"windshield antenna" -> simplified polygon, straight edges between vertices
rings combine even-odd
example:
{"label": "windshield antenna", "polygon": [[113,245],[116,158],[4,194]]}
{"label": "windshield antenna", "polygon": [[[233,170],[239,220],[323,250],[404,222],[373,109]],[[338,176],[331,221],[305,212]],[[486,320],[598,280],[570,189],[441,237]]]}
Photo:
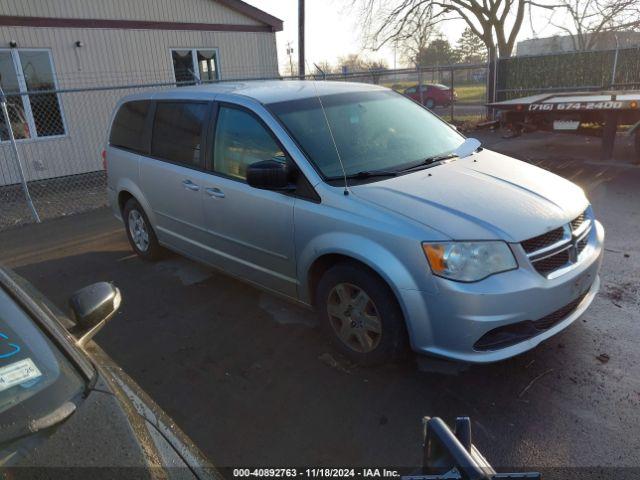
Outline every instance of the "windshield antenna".
{"label": "windshield antenna", "polygon": [[[318,92],[316,84],[315,75],[313,75],[311,81],[313,85],[316,96],[318,100],[326,123],[331,139],[333,145],[335,150],[343,173],[344,185],[344,195],[349,196],[347,177],[346,173],[338,147],[334,137],[333,132],[331,127],[323,104]],[[309,66],[307,63],[307,69]]]}

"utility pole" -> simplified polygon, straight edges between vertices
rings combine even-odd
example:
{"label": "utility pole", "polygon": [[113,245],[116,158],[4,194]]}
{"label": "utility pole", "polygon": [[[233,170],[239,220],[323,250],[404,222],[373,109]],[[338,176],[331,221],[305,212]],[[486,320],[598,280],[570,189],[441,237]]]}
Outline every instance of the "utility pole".
{"label": "utility pole", "polygon": [[292,77],[294,76],[293,66],[292,59],[292,55],[294,51],[291,40],[286,44],[287,46],[286,52],[287,54],[289,59],[290,67],[289,76]]}
{"label": "utility pole", "polygon": [[298,64],[299,78],[304,80],[305,76],[305,0],[298,0]]}

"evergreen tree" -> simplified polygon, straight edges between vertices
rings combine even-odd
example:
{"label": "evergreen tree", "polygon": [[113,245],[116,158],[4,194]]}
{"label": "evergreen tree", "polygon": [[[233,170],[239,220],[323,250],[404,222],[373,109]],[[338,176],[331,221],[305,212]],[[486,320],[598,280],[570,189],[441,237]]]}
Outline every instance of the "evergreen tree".
{"label": "evergreen tree", "polygon": [[456,49],[460,62],[469,64],[486,62],[487,58],[487,53],[485,44],[468,26],[463,32],[457,42]]}

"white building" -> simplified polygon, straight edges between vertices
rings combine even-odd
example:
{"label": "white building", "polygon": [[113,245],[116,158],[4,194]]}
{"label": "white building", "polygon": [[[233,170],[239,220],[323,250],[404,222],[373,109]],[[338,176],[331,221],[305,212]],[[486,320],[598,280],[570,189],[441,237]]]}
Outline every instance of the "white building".
{"label": "white building", "polygon": [[[12,126],[19,143],[29,181],[96,171],[101,168],[100,152],[111,112],[117,98],[129,93],[132,89],[86,92],[64,92],[69,89],[202,80],[275,77],[279,74],[275,33],[282,30],[282,21],[239,0],[0,0],[0,84],[7,95]],[[8,131],[0,115],[0,186],[19,182],[17,168],[8,144]],[[59,93],[20,96],[11,94],[52,90],[63,90]]]}

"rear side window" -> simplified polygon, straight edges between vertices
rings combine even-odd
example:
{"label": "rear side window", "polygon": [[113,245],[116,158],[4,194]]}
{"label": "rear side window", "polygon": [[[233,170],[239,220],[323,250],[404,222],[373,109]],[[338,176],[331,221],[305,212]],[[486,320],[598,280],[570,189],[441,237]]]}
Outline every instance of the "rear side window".
{"label": "rear side window", "polygon": [[146,153],[147,148],[145,130],[147,116],[149,112],[150,102],[146,101],[132,101],[122,105],[115,116],[111,130],[110,140],[109,141],[112,146],[124,148],[135,152]]}
{"label": "rear side window", "polygon": [[178,102],[158,102],[156,109],[151,149],[151,154],[158,158],[196,168],[204,168],[204,155],[202,147],[203,138],[203,128],[207,119],[208,104],[204,103]]}

